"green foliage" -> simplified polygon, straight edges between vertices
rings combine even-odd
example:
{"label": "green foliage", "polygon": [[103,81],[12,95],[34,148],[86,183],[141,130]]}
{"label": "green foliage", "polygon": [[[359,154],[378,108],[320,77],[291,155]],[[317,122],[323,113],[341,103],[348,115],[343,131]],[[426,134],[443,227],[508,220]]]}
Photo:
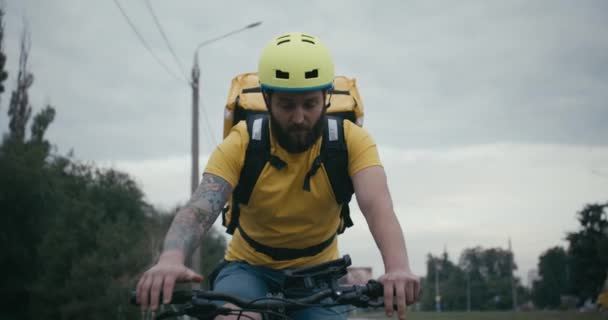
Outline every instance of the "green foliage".
{"label": "green foliage", "polygon": [[6,62],[7,58],[4,52],[3,39],[4,41],[4,23],[5,5],[3,1],[0,1],[0,95],[5,91],[4,82],[7,78],[8,74],[6,70]]}
{"label": "green foliage", "polygon": [[[128,175],[114,170],[104,170],[63,157],[49,155],[45,144],[32,141],[24,143],[7,138],[0,148],[0,199],[2,231],[0,235],[1,267],[5,270],[14,270],[13,276],[1,278],[2,297],[10,300],[13,313],[3,314],[23,318],[28,309],[30,318],[80,319],[84,313],[91,319],[124,318],[137,314],[137,308],[127,305],[130,291],[134,288],[140,273],[150,265],[158,255],[172,216],[158,212],[143,200],[143,193]],[[208,234],[202,250],[203,274],[207,275],[223,255],[225,248],[225,238],[214,230]]]}
{"label": "green foliage", "polygon": [[[7,138],[0,148],[0,203],[2,210],[0,217],[3,229],[0,234],[1,266],[4,270],[14,270],[13,275],[0,279],[5,307],[11,306],[12,313],[0,314],[24,318],[27,310],[31,318],[80,319],[84,313],[90,319],[123,318],[135,315],[138,309],[127,304],[129,293],[134,287],[140,273],[148,267],[158,255],[172,216],[160,213],[143,201],[143,193],[129,175],[113,170],[102,170],[91,165],[79,163],[69,158],[50,155],[47,141],[28,141],[24,143]],[[208,274],[225,252],[225,238],[214,231],[209,233],[203,247],[203,274]]]}
{"label": "green foliage", "polygon": [[463,290],[466,286],[465,278],[465,274],[460,268],[450,261],[448,256],[445,252],[442,257],[434,257],[431,255],[427,255],[427,276],[425,279],[423,296],[421,300],[423,309],[428,310],[432,310],[436,308],[436,289],[441,297],[441,310],[466,310],[466,296]]}
{"label": "green foliage", "polygon": [[[139,309],[127,303],[141,273],[155,261],[160,253],[162,242],[173,216],[160,212],[145,202],[143,193],[137,184],[127,174],[111,169],[101,169],[92,164],[81,163],[69,157],[59,156],[51,152],[51,143],[45,139],[45,133],[55,117],[55,109],[49,105],[35,115],[30,123],[31,108],[28,98],[28,91],[33,82],[33,77],[26,68],[29,45],[25,34],[22,39],[22,48],[17,88],[13,92],[8,114],[10,119],[9,131],[0,144],[0,222],[0,269],[10,271],[10,275],[0,278],[0,319],[139,319]],[[225,251],[225,239],[214,231],[209,233],[203,247],[203,275],[215,265]],[[31,133],[29,139],[25,134],[28,124]],[[0,63],[0,85],[2,82],[2,67]],[[2,32],[0,11],[0,37]]]}
{"label": "green foliage", "polygon": [[36,280],[35,266],[39,263],[36,258],[37,245],[46,231],[45,223],[48,217],[45,213],[46,207],[50,204],[53,191],[51,187],[48,173],[45,169],[46,152],[40,145],[32,144],[25,144],[8,139],[0,146],[0,203],[0,224],[3,228],[0,232],[0,269],[13,271],[10,277],[1,277],[0,282],[0,310],[7,305],[22,311],[26,309],[23,301],[29,297],[27,287]]}
{"label": "green foliage", "polygon": [[571,261],[571,290],[582,300],[590,298],[595,299],[601,290],[602,285],[607,276],[608,266],[608,218],[606,210],[608,204],[589,204],[577,214],[581,227],[580,231],[568,233],[567,240],[569,243],[568,251]]}
{"label": "green foliage", "polygon": [[[64,319],[78,318],[87,310],[93,312],[91,318],[107,318],[115,315],[113,308],[107,308],[118,303],[119,292],[107,289],[122,286],[126,289],[129,283],[149,259],[149,253],[142,256],[146,231],[143,227],[146,219],[147,205],[143,202],[141,192],[127,175],[111,170],[103,171],[84,165],[61,165],[52,168],[58,173],[63,172],[63,177],[56,182],[56,189],[63,191],[56,194],[58,206],[54,208],[54,215],[48,226],[48,231],[38,247],[38,258],[43,261],[38,270],[39,278],[32,290],[35,308],[31,308],[33,318],[57,317]],[[54,288],[54,295],[47,296],[47,288]]]}
{"label": "green foliage", "polygon": [[[201,267],[200,274],[204,276],[207,280],[209,275],[215,268],[219,262],[223,259],[226,248],[226,239],[223,234],[218,231],[214,228],[212,228],[203,239],[200,252],[201,252]],[[208,288],[208,284],[205,280],[203,284],[204,288]]]}
{"label": "green foliage", "polygon": [[26,29],[22,34],[20,55],[16,89],[12,93],[8,112],[10,119],[9,127],[11,139],[21,142],[25,141],[25,134],[26,126],[30,118],[32,109],[29,100],[29,95],[28,91],[32,85],[34,80],[33,74],[28,71],[28,60],[30,47],[29,36]]}
{"label": "green foliage", "polygon": [[50,124],[54,119],[55,115],[55,109],[48,104],[42,111],[35,115],[33,122],[31,126],[31,141],[35,143],[39,143],[44,144],[48,149],[50,145],[44,140],[44,134]]}
{"label": "green foliage", "polygon": [[[441,309],[450,311],[459,310],[467,310],[469,302],[471,310],[508,310],[513,308],[511,280],[511,267],[514,271],[516,266],[511,264],[512,255],[509,251],[498,248],[484,249],[480,247],[464,249],[457,266],[451,262],[445,252],[441,258],[429,255],[427,259],[427,275],[425,279],[423,295],[421,301],[423,310],[432,310],[436,308],[435,304],[436,286],[439,291],[441,298]],[[523,295],[524,290],[519,283],[519,279],[514,279],[519,294]],[[470,295],[470,303],[466,296]]]}
{"label": "green foliage", "polygon": [[566,293],[568,284],[567,282],[570,273],[568,269],[568,257],[566,251],[561,247],[554,247],[545,251],[540,257],[538,267],[540,279],[533,283],[533,300],[536,306],[542,308],[559,308],[561,303],[560,296]]}
{"label": "green foliage", "polygon": [[463,252],[460,261],[460,265],[466,270],[470,270],[472,287],[480,291],[481,294],[476,295],[478,305],[480,310],[490,310],[494,309],[503,310],[513,309],[513,303],[511,279],[512,270],[516,270],[516,266],[513,262],[512,252],[499,248],[484,249],[477,247],[478,248],[468,249]]}

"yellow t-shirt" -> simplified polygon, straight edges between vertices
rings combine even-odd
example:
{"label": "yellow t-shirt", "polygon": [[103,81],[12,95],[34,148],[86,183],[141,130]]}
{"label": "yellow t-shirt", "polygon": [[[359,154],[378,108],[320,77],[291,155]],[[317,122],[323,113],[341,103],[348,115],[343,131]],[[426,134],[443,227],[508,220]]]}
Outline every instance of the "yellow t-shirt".
{"label": "yellow t-shirt", "polygon": [[[335,233],[340,223],[341,206],[336,202],[331,185],[324,168],[319,169],[310,181],[310,191],[303,190],[304,180],[315,159],[320,154],[321,138],[307,151],[297,154],[287,153],[270,134],[271,153],[288,164],[280,170],[267,163],[261,173],[253,189],[248,205],[241,204],[239,223],[246,233],[256,241],[270,247],[295,248],[304,248],[316,245],[328,239]],[[233,188],[237,186],[249,141],[246,122],[242,121],[231,129],[230,133],[211,155],[205,171],[225,179]],[[309,266],[338,258],[337,238],[334,238],[333,243],[317,255],[289,260],[276,261],[262,253],[258,252],[245,241],[237,228],[234,233],[226,252],[225,259],[230,261],[239,260],[252,264],[278,269]],[[348,121],[344,121],[344,133],[348,151],[348,172],[351,177],[364,168],[381,165],[375,143],[367,131]]]}
{"label": "yellow t-shirt", "polygon": [[603,308],[607,310],[608,310],[608,291],[601,293],[598,297],[598,304]]}

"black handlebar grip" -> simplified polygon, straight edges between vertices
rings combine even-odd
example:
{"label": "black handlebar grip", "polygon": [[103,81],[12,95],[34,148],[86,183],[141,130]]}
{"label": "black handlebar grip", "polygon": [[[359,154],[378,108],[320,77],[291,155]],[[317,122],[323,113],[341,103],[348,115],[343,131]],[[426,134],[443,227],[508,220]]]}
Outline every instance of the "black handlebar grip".
{"label": "black handlebar grip", "polygon": [[[180,304],[188,302],[192,299],[193,295],[193,291],[179,290],[175,290],[177,291],[173,291],[172,298],[170,303],[173,304]],[[134,289],[131,293],[129,301],[131,305],[140,305],[137,301],[137,294],[135,290]],[[163,293],[162,289],[159,293],[159,298],[162,304],[162,302]]]}
{"label": "black handlebar grip", "polygon": [[383,296],[384,295],[384,291],[383,284],[375,280],[369,280],[366,286],[368,296],[373,299],[375,299]]}
{"label": "black handlebar grip", "polygon": [[139,305],[139,303],[137,301],[137,292],[134,290],[133,290],[130,295],[129,303],[133,305]]}

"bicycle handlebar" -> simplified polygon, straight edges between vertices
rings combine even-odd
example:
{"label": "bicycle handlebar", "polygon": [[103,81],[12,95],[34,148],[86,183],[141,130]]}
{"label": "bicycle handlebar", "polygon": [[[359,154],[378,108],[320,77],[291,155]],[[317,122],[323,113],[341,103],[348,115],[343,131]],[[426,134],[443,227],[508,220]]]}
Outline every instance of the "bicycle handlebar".
{"label": "bicycle handlebar", "polygon": [[[263,313],[280,313],[315,306],[330,307],[340,305],[350,305],[361,308],[375,307],[383,307],[383,285],[375,280],[371,280],[365,285],[339,286],[338,290],[324,289],[306,297],[298,298],[284,298],[279,295],[260,298],[252,300],[245,300],[232,295],[203,290],[175,291],[172,298],[171,304],[180,304],[186,306],[178,312],[170,311],[159,314],[158,319],[182,315],[187,315],[197,317],[203,316],[212,318],[217,315],[227,315],[235,312],[248,311]],[[241,309],[236,309],[218,306],[214,301],[222,301],[232,303]],[[333,298],[331,303],[319,303],[326,298]],[[137,304],[134,292],[131,299],[131,304]]]}
{"label": "bicycle handlebar", "polygon": [[[383,285],[375,280],[369,280],[367,284],[361,285],[339,286],[338,279],[347,273],[347,267],[351,265],[350,257],[346,255],[341,258],[315,266],[286,271],[286,277],[283,291],[280,293],[248,301],[232,295],[209,291],[200,290],[182,291],[174,291],[170,304],[181,305],[179,311],[167,311],[158,315],[157,320],[175,316],[186,315],[197,317],[201,319],[212,319],[217,315],[226,315],[241,312],[250,311],[269,314],[283,313],[313,306],[330,307],[341,305],[350,305],[361,308],[374,307],[383,307]],[[304,297],[289,291],[294,288],[308,288],[312,294]],[[228,308],[219,306],[218,301],[231,303],[241,309]],[[136,304],[136,293],[132,294],[131,303]],[[331,298],[331,302],[320,303],[324,298]],[[397,310],[396,303],[392,307]],[[292,298],[296,296],[300,298]]]}

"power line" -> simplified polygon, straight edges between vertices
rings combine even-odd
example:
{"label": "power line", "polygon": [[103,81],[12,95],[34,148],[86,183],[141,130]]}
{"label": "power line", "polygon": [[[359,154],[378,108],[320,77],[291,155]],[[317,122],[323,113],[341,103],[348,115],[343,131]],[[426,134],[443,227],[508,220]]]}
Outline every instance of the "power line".
{"label": "power line", "polygon": [[[182,64],[171,44],[153,8],[152,4],[150,0],[145,0],[148,9],[154,20],[156,25],[164,40],[176,63],[184,75],[186,74],[185,69]],[[217,144],[217,141],[211,129],[209,118],[206,112],[203,103],[203,108],[200,108],[201,114],[204,121],[205,121],[208,140],[209,144]]]}
{"label": "power line", "polygon": [[117,0],[114,0],[114,2],[121,12],[123,16],[127,21],[132,30],[133,30],[142,44],[161,66],[172,76],[179,81],[183,81],[186,79],[182,79],[173,72],[170,69],[152,50],[151,48],[137,29],[130,18]]}
{"label": "power line", "polygon": [[179,67],[183,75],[187,78],[185,70],[182,63],[181,62],[178,58],[165,32],[153,8],[150,0],[146,0],[145,2],[149,11],[151,14],[159,31],[161,34],[166,44],[176,63]]}

